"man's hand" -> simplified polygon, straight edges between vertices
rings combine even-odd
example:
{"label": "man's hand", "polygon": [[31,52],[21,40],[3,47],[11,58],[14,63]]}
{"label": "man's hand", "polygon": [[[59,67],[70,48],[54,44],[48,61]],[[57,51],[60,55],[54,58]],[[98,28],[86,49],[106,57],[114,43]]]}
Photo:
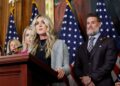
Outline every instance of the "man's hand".
{"label": "man's hand", "polygon": [[120,82],[116,82],[115,85],[116,86],[120,86]]}
{"label": "man's hand", "polygon": [[86,85],[89,86],[95,86],[95,85],[91,80],[90,84]]}
{"label": "man's hand", "polygon": [[[80,77],[81,80],[84,85],[87,86],[91,83],[92,85],[91,80],[92,79],[88,76],[87,76]],[[92,86],[91,84],[90,86]]]}

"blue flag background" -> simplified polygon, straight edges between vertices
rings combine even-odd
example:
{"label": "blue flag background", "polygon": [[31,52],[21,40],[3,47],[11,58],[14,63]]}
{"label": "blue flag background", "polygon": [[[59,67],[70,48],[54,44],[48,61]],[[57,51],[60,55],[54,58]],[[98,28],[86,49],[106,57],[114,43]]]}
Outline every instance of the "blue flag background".
{"label": "blue flag background", "polygon": [[35,15],[36,17],[39,13],[36,3],[32,3],[32,15],[30,19],[30,24],[31,24],[33,20],[35,17]]}
{"label": "blue flag background", "polygon": [[5,44],[5,54],[6,52],[7,45],[9,40],[14,39],[18,39],[19,41],[19,37],[18,34],[16,30],[16,27],[13,14],[11,13],[10,12],[9,21],[6,37]]}
{"label": "blue flag background", "polygon": [[71,65],[75,60],[75,57],[76,53],[75,55],[77,47],[81,45],[83,42],[83,38],[81,34],[80,29],[78,26],[78,24],[73,13],[72,12],[71,7],[70,9],[69,5],[67,5],[65,11],[64,18],[63,19],[62,26],[61,30],[59,34],[59,38],[65,41],[65,42],[68,47],[69,52],[70,56],[69,55],[70,59],[70,61],[69,61]]}
{"label": "blue flag background", "polygon": [[[116,30],[114,26],[114,24],[108,12],[107,13],[106,5],[104,1],[105,0],[98,0],[97,5],[96,3],[97,8],[96,6],[96,11],[100,18],[102,23],[100,31],[102,32],[100,33],[106,37],[110,37],[114,39],[117,45],[118,49],[120,49],[120,37]],[[114,82],[116,80],[120,69],[120,65],[119,67],[120,63],[119,60],[120,62],[120,57],[119,59],[120,55],[118,55],[118,58],[115,66],[113,72],[112,70],[112,75]]]}
{"label": "blue flag background", "polygon": [[107,37],[111,37],[115,39],[118,49],[120,49],[120,40],[119,42],[120,38],[120,37],[117,32],[114,26],[114,24],[112,20],[110,15],[108,14],[104,0],[98,0],[97,4],[96,11],[100,18],[102,22],[101,29],[100,30],[102,35],[106,36]]}

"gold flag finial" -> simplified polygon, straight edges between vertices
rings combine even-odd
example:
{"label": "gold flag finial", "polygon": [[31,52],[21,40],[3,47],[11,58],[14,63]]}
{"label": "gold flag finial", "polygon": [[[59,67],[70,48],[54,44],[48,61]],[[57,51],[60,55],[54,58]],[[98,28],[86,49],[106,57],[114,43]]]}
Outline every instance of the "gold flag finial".
{"label": "gold flag finial", "polygon": [[69,6],[72,11],[74,12],[72,7],[69,1],[70,0],[66,0],[66,2]]}
{"label": "gold flag finial", "polygon": [[10,8],[10,13],[14,14],[13,13],[15,8],[15,0],[9,0]]}
{"label": "gold flag finial", "polygon": [[32,0],[32,4],[35,4],[38,9],[38,5],[35,0]]}
{"label": "gold flag finial", "polygon": [[16,7],[12,6],[10,8],[10,13],[14,14],[14,10],[15,8]]}
{"label": "gold flag finial", "polygon": [[15,0],[9,0],[9,2],[13,7],[15,3]]}

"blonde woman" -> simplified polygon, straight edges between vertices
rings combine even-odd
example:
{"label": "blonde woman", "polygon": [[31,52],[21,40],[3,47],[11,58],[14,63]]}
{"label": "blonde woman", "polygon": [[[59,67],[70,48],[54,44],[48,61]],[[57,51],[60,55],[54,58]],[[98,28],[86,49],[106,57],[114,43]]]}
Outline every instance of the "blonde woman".
{"label": "blonde woman", "polygon": [[36,36],[35,28],[32,26],[27,26],[24,30],[22,40],[23,49],[21,53],[30,53],[32,49],[33,46],[32,46],[35,38]]}
{"label": "blonde woman", "polygon": [[[38,15],[34,20],[32,24],[33,26],[34,24],[37,35],[35,40],[34,47],[31,53],[40,59],[46,64],[47,64],[53,69],[58,72],[58,79],[64,78],[63,77],[64,75],[68,75],[70,73],[69,62],[69,56],[67,47],[63,41],[59,39],[57,39],[54,28],[53,29],[53,25],[50,19],[46,16],[44,16]],[[64,86],[64,83],[57,83],[55,84],[53,85],[55,86]]]}
{"label": "blonde woman", "polygon": [[7,45],[7,54],[6,52],[7,55],[18,54],[21,52],[21,48],[22,48],[20,41],[16,39],[13,39],[9,40],[9,41]]}

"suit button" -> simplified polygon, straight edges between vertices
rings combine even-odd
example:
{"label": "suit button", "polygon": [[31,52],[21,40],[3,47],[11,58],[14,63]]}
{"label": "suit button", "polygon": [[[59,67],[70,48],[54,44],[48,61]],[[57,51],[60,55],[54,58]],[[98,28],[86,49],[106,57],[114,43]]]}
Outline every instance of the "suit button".
{"label": "suit button", "polygon": [[87,63],[90,65],[91,65],[91,62]]}

